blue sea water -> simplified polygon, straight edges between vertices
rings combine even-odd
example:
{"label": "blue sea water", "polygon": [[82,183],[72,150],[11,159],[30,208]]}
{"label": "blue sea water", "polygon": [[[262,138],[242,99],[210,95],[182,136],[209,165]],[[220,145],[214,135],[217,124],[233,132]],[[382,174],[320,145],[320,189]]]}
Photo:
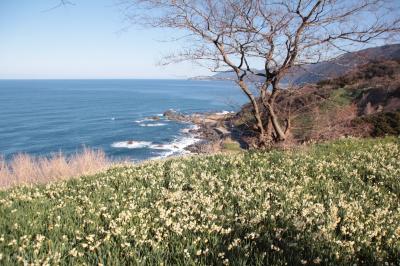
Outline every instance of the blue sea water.
{"label": "blue sea water", "polygon": [[[164,119],[161,115],[165,110],[172,109],[186,113],[216,111],[235,111],[246,101],[238,88],[232,82],[226,81],[164,80],[0,80],[0,152],[7,160],[17,153],[27,153],[33,155],[47,156],[60,151],[66,154],[72,154],[86,147],[103,149],[110,158],[129,158],[136,161],[181,153],[185,146],[196,141],[194,137],[186,133],[192,125]],[[145,120],[151,116],[160,116],[160,121]]]}

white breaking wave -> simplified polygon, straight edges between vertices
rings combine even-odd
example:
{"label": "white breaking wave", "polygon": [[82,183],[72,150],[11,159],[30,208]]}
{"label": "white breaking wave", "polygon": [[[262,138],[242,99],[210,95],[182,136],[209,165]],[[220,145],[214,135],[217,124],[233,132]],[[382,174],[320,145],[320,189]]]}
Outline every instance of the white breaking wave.
{"label": "white breaking wave", "polygon": [[135,120],[134,122],[139,124],[142,123],[151,121],[155,121],[154,120],[146,118],[147,119]]}
{"label": "white breaking wave", "polygon": [[161,153],[161,155],[154,158],[163,158],[174,155],[178,155],[190,153],[189,151],[185,150],[185,148],[201,140],[193,136],[190,137],[185,137],[178,139],[177,139],[170,143],[166,144],[153,144],[149,146],[149,148],[157,150],[165,150],[165,152]]}
{"label": "white breaking wave", "polygon": [[[145,118],[144,119],[136,120],[134,122],[139,124],[142,123],[147,122],[160,120],[161,119],[155,119],[150,117],[152,116]],[[154,117],[162,117],[165,115],[161,114],[155,114]],[[161,120],[170,121],[169,120],[165,119],[164,119]]]}
{"label": "white breaking wave", "polygon": [[191,152],[186,150],[185,149],[185,148],[198,142],[202,140],[199,138],[194,134],[190,134],[190,130],[196,130],[200,128],[198,125],[192,124],[187,128],[181,129],[181,132],[186,134],[186,135],[171,142],[172,143],[164,144],[154,144],[150,145],[150,148],[158,150],[166,150],[166,151],[156,158],[164,158],[169,156],[176,155],[188,154]]}
{"label": "white breaking wave", "polygon": [[119,142],[115,142],[111,144],[111,147],[118,148],[126,148],[131,149],[144,148],[149,146],[153,143],[145,141],[144,141],[123,141]]}
{"label": "white breaking wave", "polygon": [[215,114],[220,115],[224,115],[228,114],[235,113],[234,111],[227,111],[223,110],[223,111],[215,113]]}
{"label": "white breaking wave", "polygon": [[[154,150],[157,155],[148,159],[152,160],[164,158],[171,156],[177,155],[181,155],[190,153],[190,151],[185,150],[185,148],[202,140],[194,134],[190,134],[190,130],[195,130],[199,129],[199,126],[193,124],[188,127],[180,130],[184,135],[180,137],[169,143],[162,144],[162,143],[159,144],[148,141],[136,141],[132,140],[115,142],[110,145],[115,148],[120,148],[133,149],[146,148]],[[168,124],[164,123],[143,123],[143,121],[151,121],[147,119],[135,121],[135,122],[139,123],[139,126],[148,127],[164,126]]]}
{"label": "white breaking wave", "polygon": [[164,126],[167,124],[163,123],[148,123],[144,124],[146,123],[142,123],[140,124],[139,125],[139,126],[146,127],[153,127]]}
{"label": "white breaking wave", "polygon": [[155,160],[153,159],[159,159],[167,157],[174,155],[181,155],[191,153],[185,149],[185,148],[201,140],[194,137],[184,137],[173,141],[172,143],[162,144],[153,144],[152,142],[144,141],[127,141],[115,142],[111,144],[112,147],[117,148],[135,149],[144,148],[149,148],[155,150],[161,150],[165,151],[159,155],[149,159]]}
{"label": "white breaking wave", "polygon": [[198,130],[199,128],[199,126],[197,125],[191,125],[191,126],[187,128],[181,129],[181,132],[186,134],[190,133],[191,130]]}

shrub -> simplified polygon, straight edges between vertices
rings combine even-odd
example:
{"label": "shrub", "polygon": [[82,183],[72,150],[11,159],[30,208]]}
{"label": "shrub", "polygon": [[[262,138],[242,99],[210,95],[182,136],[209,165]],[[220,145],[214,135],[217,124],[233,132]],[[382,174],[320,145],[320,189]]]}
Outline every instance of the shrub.
{"label": "shrub", "polygon": [[5,161],[5,159],[0,157],[0,188],[8,187],[16,185],[26,184],[45,183],[50,181],[74,177],[81,175],[95,173],[105,169],[111,165],[104,152],[100,150],[95,150],[84,148],[82,152],[76,154],[68,157],[63,155],[62,153],[55,154],[49,158],[45,157],[33,157],[27,154],[17,154],[9,161]]}
{"label": "shrub", "polygon": [[397,136],[400,135],[400,110],[399,110],[395,112],[391,112],[379,113],[371,115],[358,119],[358,122],[363,121],[369,123],[373,126],[372,136],[379,137],[381,137],[387,135],[393,135]]}

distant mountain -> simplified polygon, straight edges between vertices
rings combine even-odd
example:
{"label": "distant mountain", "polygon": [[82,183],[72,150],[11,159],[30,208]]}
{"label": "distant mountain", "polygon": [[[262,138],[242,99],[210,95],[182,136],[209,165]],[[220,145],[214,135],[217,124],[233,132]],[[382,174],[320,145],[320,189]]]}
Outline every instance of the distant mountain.
{"label": "distant mountain", "polygon": [[[292,71],[285,76],[282,81],[283,84],[291,84],[298,85],[308,83],[315,83],[322,80],[337,77],[345,74],[350,70],[358,66],[372,61],[393,60],[400,60],[400,44],[395,44],[389,45],[365,49],[358,51],[344,54],[335,59],[328,62],[323,62],[315,64],[305,65],[301,67],[296,67],[292,69]],[[235,74],[231,71],[226,71],[207,77],[195,77],[191,79],[209,80],[230,79],[235,79]]]}
{"label": "distant mountain", "polygon": [[197,76],[189,78],[189,80],[234,80],[236,77],[235,73],[232,71],[224,71],[220,72],[211,76]]}

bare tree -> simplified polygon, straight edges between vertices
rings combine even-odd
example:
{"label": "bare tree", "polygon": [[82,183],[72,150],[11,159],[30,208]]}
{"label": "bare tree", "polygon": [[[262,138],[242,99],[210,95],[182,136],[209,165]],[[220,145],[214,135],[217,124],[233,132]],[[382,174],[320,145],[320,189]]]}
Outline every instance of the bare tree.
{"label": "bare tree", "polygon": [[[282,91],[282,78],[296,66],[315,63],[332,59],[344,52],[357,50],[368,45],[378,44],[391,37],[397,38],[400,27],[400,21],[394,1],[378,0],[360,0],[354,1],[334,0],[184,0],[127,0],[134,9],[130,9],[130,17],[134,22],[156,27],[181,29],[188,41],[188,47],[183,47],[179,53],[166,58],[167,63],[189,60],[194,60],[206,65],[216,72],[229,69],[236,74],[235,81],[251,102],[259,138],[260,147],[272,142],[284,141],[290,125],[288,117],[279,117],[275,107],[277,95]],[[256,71],[257,67],[263,71]]]}

